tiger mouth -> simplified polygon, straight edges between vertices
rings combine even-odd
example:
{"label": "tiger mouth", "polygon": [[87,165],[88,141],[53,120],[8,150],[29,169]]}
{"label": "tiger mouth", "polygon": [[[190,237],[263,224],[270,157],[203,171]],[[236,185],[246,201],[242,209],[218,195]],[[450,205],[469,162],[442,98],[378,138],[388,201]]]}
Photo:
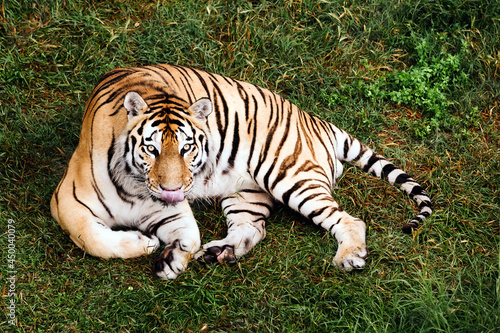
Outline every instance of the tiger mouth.
{"label": "tiger mouth", "polygon": [[167,203],[175,203],[183,201],[185,199],[184,192],[184,187],[183,185],[177,188],[172,190],[164,188],[163,186],[159,185],[158,187],[159,193],[155,191],[154,196]]}
{"label": "tiger mouth", "polygon": [[187,187],[183,185],[176,189],[172,190],[167,189],[160,185],[158,185],[158,188],[150,188],[148,185],[148,189],[152,197],[156,199],[161,200],[167,203],[175,203],[180,202],[186,199],[186,198],[193,188],[191,182],[191,186],[187,186]]}
{"label": "tiger mouth", "polygon": [[180,188],[176,190],[163,190],[160,199],[168,203],[174,203],[183,201],[185,199],[184,194],[182,188]]}

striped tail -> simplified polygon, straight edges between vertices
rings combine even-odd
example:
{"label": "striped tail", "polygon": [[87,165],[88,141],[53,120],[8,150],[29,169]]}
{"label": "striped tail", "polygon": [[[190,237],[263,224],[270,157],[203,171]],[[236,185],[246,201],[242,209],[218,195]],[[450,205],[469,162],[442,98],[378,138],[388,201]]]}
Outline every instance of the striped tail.
{"label": "striped tail", "polygon": [[345,139],[344,142],[338,142],[337,158],[342,161],[353,165],[364,171],[387,181],[391,184],[396,184],[414,200],[417,204],[420,212],[409,222],[402,227],[403,232],[409,234],[414,230],[418,228],[422,221],[429,217],[432,212],[432,204],[430,199],[425,191],[415,180],[384,157],[375,153],[373,150],[363,144],[358,140],[342,130]]}

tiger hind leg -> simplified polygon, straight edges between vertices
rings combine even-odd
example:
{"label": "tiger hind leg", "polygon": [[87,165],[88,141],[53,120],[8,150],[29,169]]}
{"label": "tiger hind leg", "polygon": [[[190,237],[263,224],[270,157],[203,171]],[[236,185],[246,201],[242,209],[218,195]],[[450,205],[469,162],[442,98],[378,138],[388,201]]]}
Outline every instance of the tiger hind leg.
{"label": "tiger hind leg", "polygon": [[136,230],[113,230],[102,222],[92,217],[86,216],[73,216],[70,223],[60,221],[61,226],[68,232],[70,237],[76,245],[86,252],[94,256],[108,259],[111,258],[120,258],[127,259],[149,254],[155,251],[160,245],[159,239],[154,235],[148,235]]}
{"label": "tiger hind leg", "polygon": [[[53,195],[50,206],[52,216],[69,235],[75,244],[84,251],[94,256],[104,258],[131,258],[149,254],[156,250],[160,245],[159,240],[156,236],[144,234],[142,232],[135,230],[126,231],[122,230],[112,230],[105,220],[97,216],[89,207],[93,207],[96,212],[100,204],[89,200],[84,203],[77,195],[78,194],[84,197],[84,193],[77,192],[73,183],[73,189],[70,182],[62,182],[60,186]],[[61,195],[58,193],[71,193],[72,190],[73,195]]]}
{"label": "tiger hind leg", "polygon": [[303,188],[287,195],[287,202],[290,207],[298,211],[303,215],[311,220],[317,225],[331,232],[338,242],[338,249],[333,261],[334,264],[347,271],[364,267],[367,254],[365,236],[366,230],[365,223],[360,219],[353,217],[341,209],[338,204],[332,197],[330,190],[320,185],[313,185],[309,182]]}
{"label": "tiger hind leg", "polygon": [[215,240],[203,245],[201,252],[195,257],[209,263],[232,263],[253,249],[256,244],[266,237],[265,223],[270,214],[273,207],[273,199],[266,193],[260,190],[247,189],[239,191],[238,193],[227,197],[222,200],[221,204],[227,219],[228,230],[227,235],[223,240]]}

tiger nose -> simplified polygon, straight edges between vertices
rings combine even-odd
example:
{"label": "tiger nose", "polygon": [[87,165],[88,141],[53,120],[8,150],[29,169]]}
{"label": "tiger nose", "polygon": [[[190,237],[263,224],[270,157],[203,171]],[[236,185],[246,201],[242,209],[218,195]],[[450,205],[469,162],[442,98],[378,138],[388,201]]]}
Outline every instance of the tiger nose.
{"label": "tiger nose", "polygon": [[164,185],[160,184],[159,186],[161,190],[172,191],[177,191],[182,189],[183,187],[183,185]]}

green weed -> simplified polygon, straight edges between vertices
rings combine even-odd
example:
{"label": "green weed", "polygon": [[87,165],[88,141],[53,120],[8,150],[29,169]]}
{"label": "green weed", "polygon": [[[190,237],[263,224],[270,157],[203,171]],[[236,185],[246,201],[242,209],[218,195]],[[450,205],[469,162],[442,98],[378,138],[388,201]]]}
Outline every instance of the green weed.
{"label": "green weed", "polygon": [[[384,101],[407,108],[416,108],[423,116],[413,120],[406,120],[402,122],[408,126],[416,137],[423,139],[440,130],[449,130],[461,121],[467,126],[474,126],[479,120],[478,107],[472,106],[464,109],[458,118],[452,114],[452,106],[461,102],[454,97],[460,96],[460,92],[469,90],[472,84],[466,71],[467,54],[467,46],[465,42],[458,54],[453,55],[444,50],[436,53],[435,48],[441,48],[446,42],[446,36],[435,33],[420,39],[412,32],[412,39],[418,40],[414,48],[416,63],[407,69],[397,70],[383,74],[379,74],[370,81],[359,79],[348,84],[341,84],[337,91],[330,94],[322,90],[323,97],[331,107],[339,104],[348,103],[353,96],[359,95],[374,103]],[[429,38],[441,40],[439,44],[429,42]]]}

